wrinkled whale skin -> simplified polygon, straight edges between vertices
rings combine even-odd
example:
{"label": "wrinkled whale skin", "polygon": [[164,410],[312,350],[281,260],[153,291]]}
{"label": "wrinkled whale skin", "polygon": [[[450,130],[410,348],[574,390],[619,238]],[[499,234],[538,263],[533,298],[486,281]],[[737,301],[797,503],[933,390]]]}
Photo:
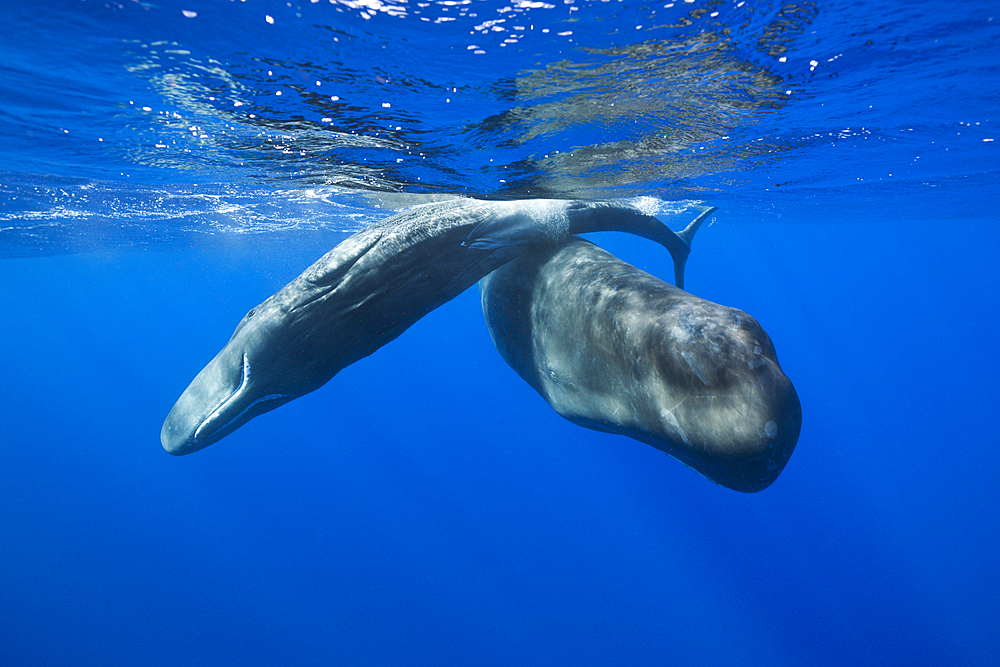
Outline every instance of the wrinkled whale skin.
{"label": "wrinkled whale skin", "polygon": [[587,428],[625,435],[662,450],[714,482],[742,492],[757,492],[771,484],[787,463],[797,441],[801,425],[801,407],[794,387],[779,365],[771,339],[754,318],[745,312],[703,300],[628,264],[583,239],[571,238],[556,247],[532,249],[480,281],[483,311],[495,345],[505,361],[563,417]]}

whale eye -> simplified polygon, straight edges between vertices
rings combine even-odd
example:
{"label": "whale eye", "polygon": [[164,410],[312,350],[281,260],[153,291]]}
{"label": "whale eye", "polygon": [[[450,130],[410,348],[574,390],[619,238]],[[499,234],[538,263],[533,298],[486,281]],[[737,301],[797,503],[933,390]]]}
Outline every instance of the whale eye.
{"label": "whale eye", "polygon": [[253,317],[256,311],[255,307],[249,311],[245,317],[245,319],[249,319]]}

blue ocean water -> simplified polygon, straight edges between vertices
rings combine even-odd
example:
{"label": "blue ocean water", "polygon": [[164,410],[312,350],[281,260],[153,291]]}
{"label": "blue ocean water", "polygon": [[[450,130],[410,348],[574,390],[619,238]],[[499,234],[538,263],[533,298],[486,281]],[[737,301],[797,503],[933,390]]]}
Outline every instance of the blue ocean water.
{"label": "blue ocean water", "polygon": [[[998,454],[995,421],[1000,238],[1000,12],[994,2],[857,2],[494,0],[143,1],[54,0],[5,3],[0,10],[0,425],[0,665],[312,664],[987,665],[1000,653]],[[720,207],[713,224],[699,232],[688,267],[687,290],[753,314],[769,333],[803,403],[803,431],[789,465],[770,488],[749,496],[715,486],[651,447],[565,422],[502,361],[488,338],[475,288],[437,309],[380,351],[339,373],[326,387],[256,419],[205,451],[175,459],[157,441],[162,420],[184,387],[227,340],[240,317],[349,234],[426,194],[489,197],[650,197]],[[602,233],[591,238],[633,264],[669,279],[672,265],[661,248],[638,238]]]}

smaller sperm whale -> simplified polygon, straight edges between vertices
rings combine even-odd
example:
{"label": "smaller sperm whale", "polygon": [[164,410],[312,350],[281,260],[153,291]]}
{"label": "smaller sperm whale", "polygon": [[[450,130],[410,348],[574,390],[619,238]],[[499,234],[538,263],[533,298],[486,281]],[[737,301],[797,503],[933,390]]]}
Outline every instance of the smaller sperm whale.
{"label": "smaller sperm whale", "polygon": [[172,455],[186,454],[209,446],[257,416],[322,386],[343,368],[376,351],[436,307],[458,295],[486,275],[531,247],[557,244],[572,234],[601,231],[624,231],[659,242],[672,254],[678,279],[683,280],[684,261],[690,249],[690,231],[675,233],[643,209],[647,199],[591,202],[555,200],[489,201],[459,199],[418,206],[372,225],[346,239],[282,289],[246,314],[225,346],[192,381],[169,412],[161,430],[161,444]]}
{"label": "smaller sperm whale", "polygon": [[794,387],[779,365],[770,337],[748,313],[700,299],[628,264],[583,239],[572,237],[555,246],[534,248],[480,280],[482,307],[494,344],[506,362],[564,418],[589,428],[628,436],[662,450],[715,483],[743,492],[757,492],[774,482],[793,452],[801,427],[801,407]]}

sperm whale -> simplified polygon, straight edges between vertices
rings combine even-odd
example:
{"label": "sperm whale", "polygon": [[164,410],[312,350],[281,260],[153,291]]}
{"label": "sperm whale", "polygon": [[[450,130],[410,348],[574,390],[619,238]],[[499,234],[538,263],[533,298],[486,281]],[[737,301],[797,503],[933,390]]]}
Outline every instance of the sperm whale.
{"label": "sperm whale", "polygon": [[772,340],[748,313],[700,299],[628,264],[583,239],[572,237],[555,246],[533,248],[480,280],[483,312],[496,347],[505,361],[563,417],[587,428],[625,435],[662,450],[714,482],[742,492],[759,491],[772,483],[787,463],[797,441],[801,425],[801,407],[793,385],[779,366]]}
{"label": "sperm whale", "polygon": [[672,255],[678,280],[683,281],[684,262],[690,250],[690,231],[675,233],[645,209],[643,200],[583,201],[554,200],[488,201],[460,199],[418,206],[374,224],[344,240],[278,292],[248,312],[220,352],[199,372],[171,409],[161,429],[161,444],[170,454],[187,454],[213,444],[255,417],[322,386],[341,370],[391,341],[426,314],[476,283],[479,279],[533,246],[552,246],[574,234],[599,231],[624,231],[662,243]]}

